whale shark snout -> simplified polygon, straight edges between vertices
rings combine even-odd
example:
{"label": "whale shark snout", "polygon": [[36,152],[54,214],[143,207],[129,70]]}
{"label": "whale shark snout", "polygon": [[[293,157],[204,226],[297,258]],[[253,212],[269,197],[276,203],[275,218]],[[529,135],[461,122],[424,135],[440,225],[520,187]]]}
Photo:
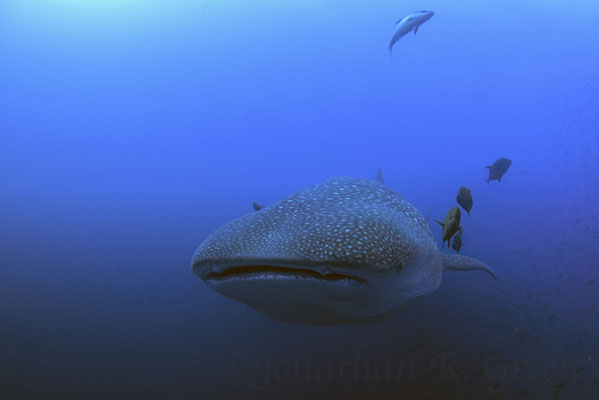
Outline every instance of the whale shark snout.
{"label": "whale shark snout", "polygon": [[198,257],[198,262],[194,262],[192,271],[212,289],[227,297],[246,304],[272,319],[279,321],[322,326],[336,324],[366,324],[385,318],[389,310],[418,295],[425,294],[437,288],[440,283],[440,270],[436,279],[428,280],[421,277],[421,263],[408,262],[393,269],[373,269],[365,265],[335,265],[314,263],[307,260],[277,259],[216,260],[206,262]]}

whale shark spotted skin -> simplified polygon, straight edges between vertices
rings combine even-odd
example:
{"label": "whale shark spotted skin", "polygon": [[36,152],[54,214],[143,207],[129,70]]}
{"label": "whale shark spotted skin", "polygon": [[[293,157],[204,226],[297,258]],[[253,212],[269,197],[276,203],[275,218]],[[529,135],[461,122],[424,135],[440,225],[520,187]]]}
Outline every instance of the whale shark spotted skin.
{"label": "whale shark spotted skin", "polygon": [[468,257],[442,254],[435,243],[425,219],[400,195],[377,181],[337,176],[329,181],[311,186],[273,205],[235,220],[219,228],[201,244],[193,256],[192,269],[208,286],[227,297],[246,304],[274,320],[313,325],[364,324],[379,320],[407,301],[434,291],[440,286],[443,270],[483,270],[495,277],[493,270],[484,263]]}

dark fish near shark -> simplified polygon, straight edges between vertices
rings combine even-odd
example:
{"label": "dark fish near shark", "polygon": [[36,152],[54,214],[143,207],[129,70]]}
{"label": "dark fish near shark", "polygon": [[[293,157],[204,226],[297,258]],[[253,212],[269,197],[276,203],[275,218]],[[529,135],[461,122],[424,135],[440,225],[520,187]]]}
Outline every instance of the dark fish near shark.
{"label": "dark fish near shark", "polygon": [[493,180],[498,180],[499,184],[503,176],[511,166],[512,162],[510,159],[504,158],[500,158],[491,165],[484,167],[489,169],[489,177],[485,180],[489,183]]}
{"label": "dark fish near shark", "polygon": [[458,254],[461,249],[462,245],[462,229],[460,228],[453,237],[453,241],[451,245],[452,249]]}
{"label": "dark fish near shark", "polygon": [[204,241],[193,256],[192,269],[208,286],[225,296],[244,303],[275,320],[313,325],[364,324],[379,320],[407,301],[434,291],[439,288],[444,270],[483,270],[495,277],[493,270],[484,263],[469,257],[441,254],[424,219],[399,193],[373,180],[339,177],[310,187],[261,211],[241,217],[221,227]]}
{"label": "dark fish near shark", "polygon": [[444,219],[444,222],[442,222],[435,220],[442,228],[442,249],[446,240],[448,244],[448,249],[450,246],[451,237],[460,229],[461,212],[459,207],[454,207],[449,210]]}
{"label": "dark fish near shark", "polygon": [[254,210],[256,211],[260,211],[264,206],[259,204],[260,203],[254,202],[252,204]]}
{"label": "dark fish near shark", "polygon": [[461,207],[470,215],[470,212],[473,206],[473,200],[471,192],[471,190],[463,186],[461,187],[460,187],[457,195],[456,200]]}

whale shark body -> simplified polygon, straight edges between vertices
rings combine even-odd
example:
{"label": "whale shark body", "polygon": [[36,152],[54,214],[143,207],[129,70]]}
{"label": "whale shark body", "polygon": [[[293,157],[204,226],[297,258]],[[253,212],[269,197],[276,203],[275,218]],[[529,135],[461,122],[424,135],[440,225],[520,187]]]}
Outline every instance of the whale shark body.
{"label": "whale shark body", "polygon": [[441,254],[424,219],[401,195],[377,181],[345,177],[337,177],[323,183],[311,186],[290,197],[256,212],[237,219],[219,228],[200,245],[192,258],[192,269],[208,286],[223,295],[246,304],[274,320],[313,325],[364,324],[379,320],[407,301],[432,292],[440,286],[443,270],[483,270],[495,277],[493,270],[485,264],[469,257]]}

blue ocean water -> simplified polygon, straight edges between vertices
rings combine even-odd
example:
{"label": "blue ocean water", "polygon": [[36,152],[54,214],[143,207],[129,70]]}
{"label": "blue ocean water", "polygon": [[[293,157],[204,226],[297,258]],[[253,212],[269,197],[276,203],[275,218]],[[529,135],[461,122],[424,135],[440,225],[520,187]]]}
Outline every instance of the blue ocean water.
{"label": "blue ocean water", "polygon": [[[3,0],[0,11],[0,399],[79,398],[166,399],[227,398],[593,399],[599,396],[598,294],[599,210],[599,3],[591,0],[390,1],[158,0]],[[197,246],[221,225],[252,211],[252,201],[270,205],[313,184],[341,175],[375,179],[377,168],[382,168],[387,186],[404,195],[428,220],[441,219],[454,203],[459,186],[471,187],[475,203],[470,218],[464,216],[464,254],[486,261],[498,273],[497,282],[481,272],[445,272],[440,290],[410,303],[390,319],[374,325],[319,327],[279,323],[213,291],[191,272],[191,258]],[[397,19],[422,8],[436,12],[434,17],[395,44],[391,59],[387,47]],[[489,163],[506,156],[514,162],[500,183],[484,181]],[[431,225],[436,241],[441,245],[440,227]]]}

